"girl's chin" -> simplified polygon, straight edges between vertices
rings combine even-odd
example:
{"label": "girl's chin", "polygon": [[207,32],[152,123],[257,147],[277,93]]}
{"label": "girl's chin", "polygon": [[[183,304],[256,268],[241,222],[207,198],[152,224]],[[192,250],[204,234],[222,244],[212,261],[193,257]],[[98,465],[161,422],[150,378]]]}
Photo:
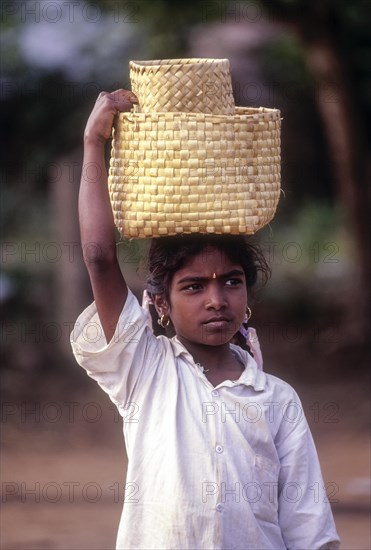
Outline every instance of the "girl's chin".
{"label": "girl's chin", "polygon": [[195,338],[194,336],[186,337],[182,336],[177,338],[182,341],[187,342],[194,345],[219,346],[228,344],[234,336],[221,331],[214,331],[205,333],[202,337]]}
{"label": "girl's chin", "polygon": [[230,342],[236,332],[235,327],[232,327],[230,322],[226,321],[217,321],[208,323],[202,327],[202,339],[204,343],[212,345],[219,345]]}

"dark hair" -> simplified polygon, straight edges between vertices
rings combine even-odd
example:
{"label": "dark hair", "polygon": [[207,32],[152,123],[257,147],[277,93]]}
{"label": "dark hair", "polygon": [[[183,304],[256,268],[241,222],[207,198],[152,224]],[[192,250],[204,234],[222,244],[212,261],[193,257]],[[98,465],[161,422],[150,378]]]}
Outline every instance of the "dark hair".
{"label": "dark hair", "polygon": [[169,300],[171,282],[176,271],[182,268],[190,258],[200,253],[207,248],[214,248],[224,253],[229,260],[240,265],[243,269],[245,274],[247,287],[249,290],[256,282],[260,272],[262,276],[262,283],[265,284],[270,275],[270,269],[262,252],[259,247],[251,242],[249,237],[238,235],[193,234],[153,239],[148,255],[148,267],[149,275],[147,281],[147,291],[150,295],[163,294]]}

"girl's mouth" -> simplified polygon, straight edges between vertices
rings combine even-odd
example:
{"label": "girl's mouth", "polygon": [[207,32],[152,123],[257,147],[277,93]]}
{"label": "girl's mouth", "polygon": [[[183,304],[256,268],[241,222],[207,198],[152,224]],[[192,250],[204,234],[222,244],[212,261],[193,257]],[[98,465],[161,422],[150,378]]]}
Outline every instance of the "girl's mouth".
{"label": "girl's mouth", "polygon": [[214,317],[203,323],[207,328],[212,329],[221,329],[225,328],[229,325],[230,321],[230,320],[224,317]]}

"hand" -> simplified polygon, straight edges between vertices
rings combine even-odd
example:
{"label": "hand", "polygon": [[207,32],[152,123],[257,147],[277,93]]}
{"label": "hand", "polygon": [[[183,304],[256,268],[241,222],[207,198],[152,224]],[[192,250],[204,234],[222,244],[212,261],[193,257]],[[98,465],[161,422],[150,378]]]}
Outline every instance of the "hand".
{"label": "hand", "polygon": [[134,103],[138,103],[137,97],[131,91],[120,89],[111,93],[103,91],[99,94],[94,107],[91,113],[86,126],[84,136],[85,141],[92,143],[104,143],[110,137],[111,133],[114,116],[119,112],[130,111]]}

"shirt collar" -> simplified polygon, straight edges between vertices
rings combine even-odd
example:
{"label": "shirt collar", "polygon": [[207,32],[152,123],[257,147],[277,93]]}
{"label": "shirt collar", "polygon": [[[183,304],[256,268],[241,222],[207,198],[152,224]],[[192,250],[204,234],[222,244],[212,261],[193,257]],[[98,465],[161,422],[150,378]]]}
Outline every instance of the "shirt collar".
{"label": "shirt collar", "polygon": [[[265,389],[266,381],[266,377],[265,373],[259,370],[253,357],[246,351],[240,347],[230,343],[231,348],[238,356],[242,364],[244,364],[245,368],[237,382],[233,382],[233,385],[242,384],[253,387],[257,391],[262,391]],[[182,355],[195,366],[195,363],[192,356],[175,335],[170,341],[176,358]]]}

